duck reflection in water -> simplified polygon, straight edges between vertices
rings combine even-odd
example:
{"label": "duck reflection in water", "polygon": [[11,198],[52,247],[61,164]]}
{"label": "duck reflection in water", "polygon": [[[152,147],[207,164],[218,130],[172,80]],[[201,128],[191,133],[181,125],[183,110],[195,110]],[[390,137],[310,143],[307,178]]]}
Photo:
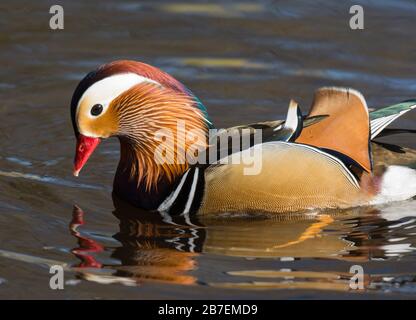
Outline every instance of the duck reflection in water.
{"label": "duck reflection in water", "polygon": [[[181,216],[171,216],[143,211],[129,205],[113,197],[115,209],[113,213],[119,221],[119,232],[113,236],[121,245],[114,248],[100,244],[97,240],[85,235],[80,227],[84,225],[84,213],[81,208],[74,206],[73,217],[70,226],[71,234],[77,238],[78,246],[70,251],[81,261],[75,268],[83,279],[92,280],[104,283],[117,282],[121,279],[129,279],[129,284],[137,284],[146,281],[156,281],[188,285],[206,282],[198,278],[195,272],[198,266],[198,257],[201,253],[244,258],[283,258],[292,257],[295,261],[303,258],[338,259],[354,264],[364,264],[374,259],[390,259],[384,247],[390,243],[391,227],[398,221],[388,221],[377,208],[363,208],[314,214],[285,215],[280,218],[252,217],[218,217],[201,220],[195,217]],[[307,278],[306,287],[310,286],[312,278],[316,290],[328,288],[328,281],[331,289],[349,290],[348,281],[350,275],[347,270],[319,270],[320,275],[313,270],[291,272],[293,277]],[[277,278],[284,278],[285,272],[277,270],[238,271],[222,270],[230,276],[249,276]],[[108,264],[99,261],[104,252],[111,252],[111,257],[120,263]],[[382,278],[378,275],[365,274],[365,282],[377,281]],[[291,286],[281,282],[279,287]],[[333,284],[334,279],[343,283]],[[250,260],[245,259],[245,268]],[[398,230],[398,235],[403,236]]]}
{"label": "duck reflection in water", "polygon": [[[122,245],[115,248],[105,248],[96,240],[87,237],[77,229],[85,223],[83,210],[75,205],[73,211],[73,216],[70,226],[71,234],[78,239],[78,246],[70,251],[81,261],[75,268],[94,268],[113,269],[112,277],[126,277],[132,279],[137,283],[147,280],[169,282],[181,284],[192,284],[196,283],[196,278],[185,273],[196,268],[195,258],[201,250],[204,239],[205,232],[203,227],[189,222],[187,224],[184,219],[167,220],[154,213],[145,212],[114,199],[116,209],[113,213],[119,220],[119,232],[113,236]],[[120,264],[111,265],[100,263],[96,255],[105,250],[112,250],[111,258],[118,260]]]}

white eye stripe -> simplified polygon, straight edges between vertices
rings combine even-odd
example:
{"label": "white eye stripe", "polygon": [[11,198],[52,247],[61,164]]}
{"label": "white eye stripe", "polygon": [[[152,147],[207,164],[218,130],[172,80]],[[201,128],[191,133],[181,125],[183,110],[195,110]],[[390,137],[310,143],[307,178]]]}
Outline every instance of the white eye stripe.
{"label": "white eye stripe", "polygon": [[96,118],[98,116],[92,116],[90,113],[91,108],[96,104],[103,104],[103,112],[100,114],[104,114],[107,109],[110,102],[122,93],[134,86],[140,83],[146,82],[160,85],[158,82],[134,73],[125,73],[111,76],[108,77],[96,82],[87,89],[81,97],[78,103],[76,113],[78,114],[81,105],[85,103],[87,104],[83,112],[86,112],[88,117]]}

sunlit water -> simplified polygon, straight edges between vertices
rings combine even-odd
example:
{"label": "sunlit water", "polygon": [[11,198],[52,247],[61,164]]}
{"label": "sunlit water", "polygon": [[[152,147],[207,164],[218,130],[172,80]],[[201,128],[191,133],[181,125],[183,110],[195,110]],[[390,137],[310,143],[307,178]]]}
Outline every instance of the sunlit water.
{"label": "sunlit water", "polygon": [[[192,5],[178,2],[63,1],[65,12],[65,30],[52,32],[48,26],[50,1],[1,1],[0,6],[0,118],[0,298],[114,298],[133,299],[156,298],[164,299],[183,298],[412,298],[416,297],[416,204],[413,200],[376,207],[275,217],[231,216],[214,218],[172,218],[141,212],[111,199],[111,184],[118,158],[118,143],[113,139],[101,145],[78,179],[71,176],[74,139],[69,116],[69,101],[77,82],[89,71],[102,63],[121,58],[140,60],[160,67],[188,85],[207,106],[211,117],[218,128],[250,122],[283,118],[290,98],[297,98],[306,112],[316,88],[325,85],[351,86],[363,92],[370,107],[377,107],[416,97],[416,45],[413,38],[416,3],[409,1],[361,1],[365,9],[365,31],[351,31],[348,26],[350,2],[319,1],[312,4],[308,1],[212,2],[192,1]],[[49,265],[65,265],[65,289],[60,291],[49,290]],[[358,264],[364,268],[365,290],[353,290],[349,288],[350,267]],[[416,148],[413,135],[397,135],[387,141]],[[398,121],[397,126],[415,129],[416,117],[415,112]]]}

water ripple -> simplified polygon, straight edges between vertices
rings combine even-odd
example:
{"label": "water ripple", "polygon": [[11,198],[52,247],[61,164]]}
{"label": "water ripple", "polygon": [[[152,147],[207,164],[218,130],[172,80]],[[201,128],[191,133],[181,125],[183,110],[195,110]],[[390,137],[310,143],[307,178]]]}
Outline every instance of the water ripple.
{"label": "water ripple", "polygon": [[8,177],[13,178],[19,178],[28,179],[41,182],[57,185],[75,188],[93,189],[98,190],[103,190],[104,188],[99,186],[93,185],[88,184],[78,183],[71,181],[49,176],[42,176],[34,174],[17,172],[13,171],[8,172],[4,171],[0,171],[0,176]]}

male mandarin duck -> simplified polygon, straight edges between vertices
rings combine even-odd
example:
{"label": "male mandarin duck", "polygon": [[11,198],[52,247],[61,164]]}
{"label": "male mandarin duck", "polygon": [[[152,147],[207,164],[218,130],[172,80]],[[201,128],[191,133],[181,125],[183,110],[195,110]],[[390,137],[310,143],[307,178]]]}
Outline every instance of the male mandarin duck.
{"label": "male mandarin duck", "polygon": [[[328,87],[317,90],[308,116],[303,117],[296,102],[291,101],[286,119],[253,124],[220,131],[214,138],[208,138],[208,133],[213,127],[203,104],[182,83],[155,67],[139,62],[122,60],[103,65],[86,75],[78,85],[73,95],[71,103],[71,117],[77,140],[76,153],[74,163],[74,175],[77,175],[101,140],[110,137],[118,137],[120,144],[120,158],[113,185],[114,195],[142,209],[174,214],[257,213],[283,213],[303,211],[313,209],[342,208],[374,204],[389,201],[408,199],[416,195],[416,171],[402,165],[416,163],[416,152],[401,147],[401,157],[381,145],[370,142],[389,124],[403,114],[416,107],[416,100],[407,101],[369,113],[365,99],[360,93],[352,89]],[[261,140],[232,151],[224,157],[229,161],[215,161],[204,164],[182,155],[195,143],[202,153],[215,148],[218,152],[223,148],[214,142],[233,130],[241,132],[249,128],[249,135],[252,139],[256,132],[261,132]],[[186,139],[183,146],[177,145],[165,151],[174,153],[176,162],[159,163],[155,156],[161,140],[156,138],[160,129],[168,129],[180,135],[179,122],[184,123],[183,134],[193,131],[193,139]],[[246,165],[244,161],[251,153],[260,150],[261,170],[255,174],[245,174]],[[236,163],[231,162],[237,154],[243,161]]]}

